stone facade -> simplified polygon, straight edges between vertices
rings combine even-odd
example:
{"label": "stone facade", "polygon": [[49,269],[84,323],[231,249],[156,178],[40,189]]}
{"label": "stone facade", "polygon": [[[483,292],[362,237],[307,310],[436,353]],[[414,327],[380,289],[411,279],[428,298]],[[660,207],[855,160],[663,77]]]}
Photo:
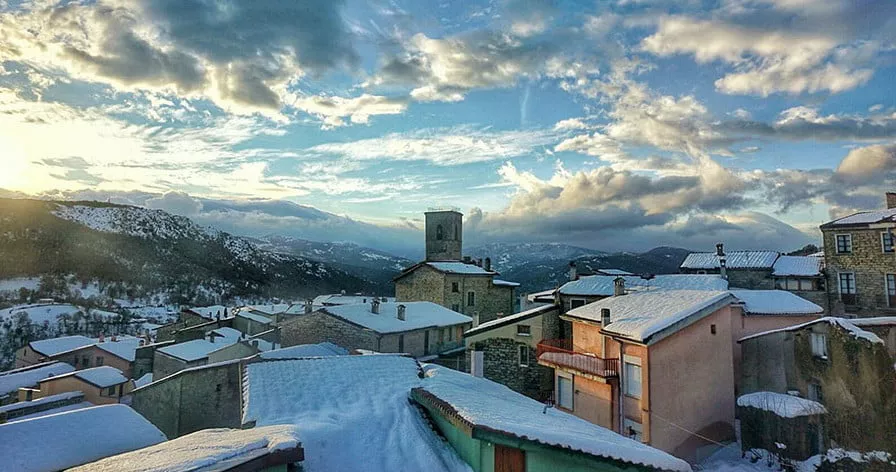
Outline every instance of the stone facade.
{"label": "stone facade", "polygon": [[433,211],[425,213],[425,237],[426,261],[456,261],[461,260],[463,231],[462,230],[462,214],[456,211]]}
{"label": "stone facade", "polygon": [[[881,235],[887,228],[822,228],[823,234],[828,293],[832,314],[850,313],[863,317],[896,314],[896,307],[891,307],[887,297],[886,274],[896,274],[896,253],[887,253],[882,250]],[[855,273],[856,303],[847,305],[840,294],[839,273]],[[844,254],[838,253],[836,245],[836,235],[847,234],[851,235],[852,251]]]}
{"label": "stone facade", "polygon": [[406,353],[416,357],[440,353],[461,346],[464,326],[460,325],[440,328],[421,329],[395,333],[377,333],[319,310],[312,313],[284,322],[281,326],[281,338],[283,347],[305,344],[315,344],[323,342],[331,342],[350,350],[363,349],[389,353]]}
{"label": "stone facade", "polygon": [[[800,396],[822,403],[828,412],[824,419],[823,438],[825,448],[835,443],[840,447],[862,451],[893,449],[892,438],[896,437],[896,372],[893,368],[893,361],[884,345],[857,338],[849,332],[824,321],[820,321],[797,330],[775,332],[741,341],[742,357],[741,393],[767,391],[779,393],[799,392]],[[825,353],[823,357],[813,353],[811,344],[813,335],[824,335]],[[755,425],[742,425],[742,427],[760,428]]]}
{"label": "stone facade", "polygon": [[173,340],[164,342],[156,343],[138,347],[135,352],[135,360],[133,364],[133,379],[139,379],[144,375],[153,371],[155,352],[157,349],[174,344]]}
{"label": "stone facade", "polygon": [[[395,281],[396,297],[397,302],[422,301],[429,301],[474,318],[477,313],[481,324],[512,313],[515,305],[514,287],[493,285],[493,275],[467,275],[441,272],[427,265],[422,265]],[[470,291],[474,293],[474,304],[470,306],[468,298]],[[457,284],[457,291],[454,291],[454,284]]]}
{"label": "stone facade", "polygon": [[241,369],[239,360],[230,363],[182,372],[161,381],[157,381],[133,391],[131,406],[156,426],[170,439],[203,429],[224,427],[233,428],[241,428]]}
{"label": "stone facade", "polygon": [[232,327],[249,336],[253,336],[270,330],[273,326],[271,322],[263,323],[247,317],[241,316],[238,314],[233,320]]}

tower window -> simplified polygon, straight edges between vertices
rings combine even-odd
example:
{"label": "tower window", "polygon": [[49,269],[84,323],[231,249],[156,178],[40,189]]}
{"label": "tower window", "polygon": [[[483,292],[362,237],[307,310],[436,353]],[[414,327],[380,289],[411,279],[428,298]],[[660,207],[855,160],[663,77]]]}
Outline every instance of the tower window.
{"label": "tower window", "polygon": [[439,240],[443,240],[444,238],[444,231],[442,225],[437,225],[436,230],[436,239]]}

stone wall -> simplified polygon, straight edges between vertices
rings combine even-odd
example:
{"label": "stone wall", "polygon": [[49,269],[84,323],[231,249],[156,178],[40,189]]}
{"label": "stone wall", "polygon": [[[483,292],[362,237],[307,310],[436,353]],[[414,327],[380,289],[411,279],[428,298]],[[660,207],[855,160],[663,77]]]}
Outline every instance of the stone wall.
{"label": "stone wall", "polygon": [[[831,301],[831,310],[833,314],[849,313],[865,316],[892,315],[896,310],[888,306],[885,281],[885,274],[896,274],[896,254],[882,252],[880,229],[829,229],[823,231],[825,259],[828,291]],[[856,277],[857,304],[853,306],[845,306],[839,297],[839,279],[837,275],[841,272],[854,272]],[[853,250],[851,254],[836,254],[836,234],[851,234]]]}
{"label": "stone wall", "polygon": [[[419,301],[429,301],[446,307],[450,309],[451,305],[445,299],[445,292],[451,289],[450,285],[446,285],[446,275],[426,265],[422,265],[412,272],[405,276],[395,282],[396,301],[400,302]],[[459,303],[455,301],[452,303]]]}
{"label": "stone wall", "polygon": [[168,355],[158,351],[154,352],[153,367],[153,379],[156,380],[164,378],[179,371],[189,367],[204,365],[207,361],[204,359],[190,363],[185,361]]}
{"label": "stone wall", "polygon": [[320,311],[316,311],[312,313],[281,323],[281,336],[282,346],[286,347],[304,344],[314,344],[324,342],[331,342],[350,350],[359,349],[380,350],[377,334],[373,332],[349,323]]}
{"label": "stone wall", "polygon": [[[502,384],[522,394],[541,401],[550,397],[553,389],[553,369],[538,365],[536,357],[536,349],[525,343],[518,342],[513,339],[503,338],[493,338],[476,342],[471,346],[473,350],[484,352],[484,358],[483,373],[485,378]],[[520,365],[520,346],[524,346],[528,351],[528,363],[525,367]]]}
{"label": "stone wall", "polygon": [[[856,450],[874,450],[892,448],[891,438],[896,437],[896,396],[892,395],[896,387],[896,372],[893,368],[893,361],[883,344],[871,344],[825,322],[819,322],[794,332],[781,332],[742,341],[742,393],[769,391],[780,393],[797,390],[802,397],[809,397],[809,384],[817,384],[822,390],[821,402],[827,409],[824,432],[826,438],[837,442],[840,446]],[[827,335],[827,358],[815,357],[811,351],[810,340],[812,332]]]}
{"label": "stone wall", "polygon": [[233,320],[232,327],[247,335],[251,336],[268,331],[274,326],[270,323],[264,323],[248,318],[237,315]]}
{"label": "stone wall", "polygon": [[132,392],[132,400],[131,407],[150,421],[171,439],[203,429],[212,428],[239,428],[241,424],[241,369],[239,361],[179,373],[160,382],[155,382]]}
{"label": "stone wall", "polygon": [[[772,412],[750,407],[738,407],[737,411],[741,426],[741,446],[744,452],[755,448],[774,452],[784,458],[801,461],[821,452],[818,435],[823,429],[821,425],[823,420],[820,415],[802,416],[791,418],[785,418],[776,415]],[[776,444],[785,444],[786,448],[779,448]]]}
{"label": "stone wall", "polygon": [[165,342],[151,344],[144,346],[138,347],[135,352],[135,359],[133,365],[134,379],[140,379],[144,374],[153,372],[155,352],[158,349],[169,345],[174,344],[174,340]]}
{"label": "stone wall", "polygon": [[[397,302],[416,301],[430,301],[472,317],[478,312],[480,324],[513,313],[515,301],[514,287],[493,285],[493,276],[451,274],[446,274],[424,265],[396,282],[396,298]],[[468,292],[474,292],[474,305],[468,305]],[[458,284],[458,292],[452,290],[454,282]]]}
{"label": "stone wall", "polygon": [[766,289],[770,290],[775,288],[774,280],[772,276],[772,269],[758,269],[754,270],[740,269],[728,269],[727,274],[729,282],[729,286],[733,288],[739,288],[755,290]]}

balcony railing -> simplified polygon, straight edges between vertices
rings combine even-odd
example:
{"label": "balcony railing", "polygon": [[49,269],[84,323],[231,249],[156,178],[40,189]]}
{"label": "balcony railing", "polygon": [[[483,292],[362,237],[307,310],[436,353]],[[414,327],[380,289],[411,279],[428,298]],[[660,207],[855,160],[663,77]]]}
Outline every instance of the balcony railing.
{"label": "balcony railing", "polygon": [[574,352],[571,339],[554,339],[552,340],[543,340],[537,345],[536,356],[540,363],[569,368],[585,373],[605,378],[618,377],[619,362],[618,358],[605,359],[589,353]]}

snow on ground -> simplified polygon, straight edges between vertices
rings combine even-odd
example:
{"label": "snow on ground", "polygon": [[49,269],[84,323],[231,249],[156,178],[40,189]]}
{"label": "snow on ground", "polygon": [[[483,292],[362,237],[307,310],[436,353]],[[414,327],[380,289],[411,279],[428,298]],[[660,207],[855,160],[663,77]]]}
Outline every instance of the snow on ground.
{"label": "snow on ground", "polygon": [[30,387],[38,384],[39,381],[52,376],[56,376],[72,372],[76,369],[70,365],[62,362],[49,362],[14,370],[0,373],[0,396],[2,396],[16,391],[22,387]]}
{"label": "snow on ground", "polygon": [[40,283],[40,279],[36,277],[32,277],[30,278],[22,278],[0,279],[0,294],[5,294],[7,291],[11,294],[18,295],[19,288],[25,288],[31,290],[37,290]]}
{"label": "snow on ground", "polygon": [[814,401],[786,394],[771,392],[756,392],[740,396],[737,400],[737,405],[743,407],[750,407],[772,412],[778,416],[786,418],[792,418],[811,415],[825,414],[828,412],[823,405]]}
{"label": "snow on ground", "polygon": [[0,437],[5,438],[0,444],[0,456],[3,468],[20,472],[47,472],[65,469],[94,461],[109,456],[138,449],[159,443],[167,439],[161,431],[128,406],[117,404],[92,407],[21,421],[0,424]]}
{"label": "snow on ground", "polygon": [[241,460],[249,460],[266,453],[294,448],[302,441],[294,426],[278,425],[241,430],[221,428],[207,429],[141,449],[110,457],[70,470],[70,472],[158,472],[191,471],[229,461],[228,465],[238,464]]}
{"label": "snow on ground", "polygon": [[349,355],[348,350],[329,342],[324,342],[317,344],[311,344],[299,345],[260,353],[259,356],[264,359],[284,359],[310,357],[319,357],[343,355]]}
{"label": "snow on ground", "polygon": [[501,384],[435,365],[426,367],[426,378],[422,383],[423,390],[455,410],[458,415],[471,424],[488,430],[504,432],[539,443],[582,452],[596,456],[673,471],[691,471],[688,463],[669,454],[618,434],[572,415],[555,409],[545,410],[544,404],[515,392]]}
{"label": "snow on ground", "polygon": [[463,471],[470,470],[445,441],[439,438],[408,400],[409,391],[420,384],[419,369],[415,361],[409,357],[384,356],[341,356],[299,360],[282,360],[258,362],[247,365],[244,386],[244,422],[257,421],[257,425],[296,424],[305,452],[304,471],[356,471],[363,463],[363,469],[369,471],[413,470],[442,471]]}
{"label": "snow on ground", "polygon": [[58,316],[63,315],[73,315],[78,312],[86,312],[83,308],[68,304],[57,304],[36,304],[20,305],[5,309],[0,311],[0,319],[9,319],[18,314],[23,312],[27,314],[32,323],[37,324],[48,322],[52,325],[58,321]]}

